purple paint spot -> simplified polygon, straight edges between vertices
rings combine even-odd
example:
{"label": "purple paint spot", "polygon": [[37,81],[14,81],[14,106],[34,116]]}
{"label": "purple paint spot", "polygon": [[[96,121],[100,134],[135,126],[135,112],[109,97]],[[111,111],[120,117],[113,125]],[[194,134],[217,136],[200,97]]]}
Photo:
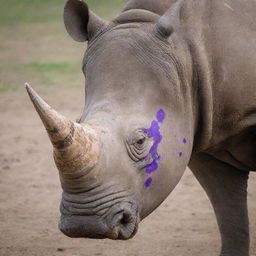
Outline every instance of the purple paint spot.
{"label": "purple paint spot", "polygon": [[150,160],[151,158],[149,155],[145,157],[142,161],[146,162]]}
{"label": "purple paint spot", "polygon": [[[188,143],[187,142],[186,138],[183,138],[182,143],[184,144]],[[179,152],[179,157],[182,157],[183,153],[181,152]]]}
{"label": "purple paint spot", "polygon": [[149,175],[150,174],[156,170],[157,170],[158,166],[157,160],[158,161],[160,161],[160,156],[157,156],[157,157],[153,159],[153,160],[150,164],[146,166],[146,171]]}
{"label": "purple paint spot", "polygon": [[145,187],[149,187],[150,186],[152,182],[152,178],[149,177],[145,182]]}
{"label": "purple paint spot", "polygon": [[157,113],[157,118],[158,122],[162,123],[164,121],[165,117],[165,113],[163,109],[160,109]]}
{"label": "purple paint spot", "polygon": [[150,128],[146,129],[144,129],[144,132],[147,133],[148,137],[153,137],[159,134],[160,134],[160,127],[157,121],[153,120],[151,123],[151,124]]}
{"label": "purple paint spot", "polygon": [[[150,138],[153,138],[153,144],[149,152],[149,156],[146,157],[147,161],[148,159],[152,159],[152,162],[145,167],[147,174],[150,174],[157,170],[158,166],[158,162],[160,161],[160,157],[158,154],[158,146],[159,144],[162,140],[162,136],[160,133],[160,126],[159,124],[163,122],[165,118],[165,114],[164,110],[160,109],[157,113],[156,115],[157,121],[155,120],[152,121],[150,126],[148,129],[144,129],[144,132],[148,134],[146,135]],[[147,187],[151,185],[152,179],[150,178],[149,177],[145,183],[146,188]]]}

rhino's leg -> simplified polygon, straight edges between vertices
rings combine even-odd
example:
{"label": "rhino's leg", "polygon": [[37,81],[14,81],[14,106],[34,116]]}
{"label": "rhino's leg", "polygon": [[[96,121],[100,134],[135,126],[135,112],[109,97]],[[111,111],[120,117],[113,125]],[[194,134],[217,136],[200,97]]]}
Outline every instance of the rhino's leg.
{"label": "rhino's leg", "polygon": [[197,179],[206,192],[213,206],[216,215],[221,237],[222,243],[221,256],[249,256],[249,226],[247,204],[247,189],[248,173],[244,171],[241,171],[204,153],[199,153],[191,158],[189,166]]}

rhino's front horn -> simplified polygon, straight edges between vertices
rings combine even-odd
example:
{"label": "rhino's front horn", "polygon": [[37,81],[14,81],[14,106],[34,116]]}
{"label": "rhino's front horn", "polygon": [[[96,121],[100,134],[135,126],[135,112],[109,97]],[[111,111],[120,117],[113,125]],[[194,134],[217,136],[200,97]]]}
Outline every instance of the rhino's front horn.
{"label": "rhino's front horn", "polygon": [[88,125],[82,125],[73,122],[52,109],[30,86],[27,82],[25,85],[30,98],[42,121],[46,129],[54,148],[54,160],[60,172],[61,181],[65,183],[70,182],[70,179],[83,176],[90,169],[96,165],[99,155],[99,139],[96,130]]}

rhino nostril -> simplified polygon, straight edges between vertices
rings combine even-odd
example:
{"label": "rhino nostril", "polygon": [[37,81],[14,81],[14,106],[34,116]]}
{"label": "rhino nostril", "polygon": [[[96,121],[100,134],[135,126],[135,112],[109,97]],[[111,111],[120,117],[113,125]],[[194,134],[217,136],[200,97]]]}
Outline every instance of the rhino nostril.
{"label": "rhino nostril", "polygon": [[126,226],[132,222],[133,218],[132,219],[132,214],[128,211],[124,211],[124,210],[116,214],[112,220],[111,226],[115,231],[118,230],[120,231],[121,229],[126,227]]}
{"label": "rhino nostril", "polygon": [[120,224],[125,225],[126,225],[131,222],[132,218],[130,213],[128,212],[123,212],[122,218],[120,220]]}
{"label": "rhino nostril", "polygon": [[107,224],[109,228],[109,230],[108,237],[112,239],[120,239],[125,240],[130,238],[134,236],[137,230],[138,224],[138,220],[137,211],[136,211],[129,205],[118,205],[115,207],[113,207],[111,214],[108,215]]}

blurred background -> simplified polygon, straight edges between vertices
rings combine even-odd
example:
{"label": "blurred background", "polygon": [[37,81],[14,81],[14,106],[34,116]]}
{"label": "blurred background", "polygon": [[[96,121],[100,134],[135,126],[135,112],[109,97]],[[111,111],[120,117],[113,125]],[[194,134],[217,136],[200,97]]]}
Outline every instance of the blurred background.
{"label": "blurred background", "polygon": [[[7,92],[23,90],[23,82],[28,80],[32,84],[43,87],[42,89],[48,91],[58,86],[61,90],[65,87],[74,87],[81,86],[83,82],[83,77],[81,71],[81,66],[82,58],[86,45],[77,43],[71,40],[64,29],[63,20],[63,12],[64,0],[0,0],[0,24],[1,28],[0,43],[1,58],[0,81],[0,92]],[[122,8],[125,4],[126,0],[89,0],[87,2],[92,10],[105,19],[113,18]]]}
{"label": "blurred background", "polygon": [[[54,165],[51,153],[52,149],[44,129],[29,100],[24,88],[24,82],[29,82],[50,105],[60,112],[74,120],[81,114],[84,104],[84,79],[81,69],[81,64],[86,44],[74,42],[66,33],[62,20],[64,0],[0,0],[0,158],[0,256],[16,256],[27,255],[44,256],[48,255],[55,256],[90,256],[94,255],[133,256],[159,255],[164,256],[201,255],[216,256],[219,248],[219,236],[213,211],[205,194],[188,169],[175,190],[159,208],[142,222],[138,233],[132,240],[126,241],[71,239],[62,235],[58,229],[59,205],[61,193],[57,171]],[[117,15],[125,4],[126,0],[88,0],[87,3],[94,12],[105,19],[110,19]],[[252,173],[249,186],[249,202],[251,222],[252,244],[252,255],[256,255],[256,176]]]}

